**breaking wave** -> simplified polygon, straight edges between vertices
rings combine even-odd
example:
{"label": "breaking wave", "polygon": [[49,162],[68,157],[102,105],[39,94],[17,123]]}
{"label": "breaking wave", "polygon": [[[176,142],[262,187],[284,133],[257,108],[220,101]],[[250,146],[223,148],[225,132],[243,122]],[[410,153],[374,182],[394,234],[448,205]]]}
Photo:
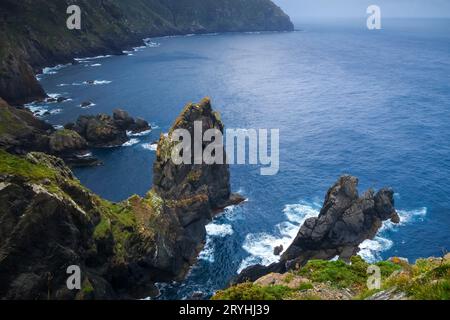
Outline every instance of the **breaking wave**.
{"label": "breaking wave", "polygon": [[128,141],[121,145],[124,147],[128,147],[133,146],[141,142],[140,141],[139,139],[131,139]]}
{"label": "breaking wave", "polygon": [[[267,265],[279,261],[279,256],[274,255],[274,248],[283,244],[284,251],[288,248],[294,239],[303,223],[309,218],[318,216],[321,206],[317,203],[299,202],[301,203],[285,205],[283,212],[288,220],[276,225],[274,233],[264,233],[248,234],[245,239],[242,248],[251,255],[243,260],[238,270],[238,273],[249,266],[257,264]],[[382,259],[381,254],[392,247],[394,243],[390,240],[386,234],[389,231],[395,230],[407,224],[412,223],[426,216],[427,212],[427,207],[411,210],[398,210],[401,222],[397,225],[389,221],[385,222],[376,237],[372,240],[366,240],[360,246],[360,251],[358,254],[368,262],[374,262]]]}

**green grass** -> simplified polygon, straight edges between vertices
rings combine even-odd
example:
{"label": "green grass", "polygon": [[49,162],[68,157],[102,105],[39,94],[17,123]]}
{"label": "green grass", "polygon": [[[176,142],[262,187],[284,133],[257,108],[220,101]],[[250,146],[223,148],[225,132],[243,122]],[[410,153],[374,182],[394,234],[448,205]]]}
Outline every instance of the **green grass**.
{"label": "green grass", "polygon": [[[297,271],[298,274],[307,278],[314,282],[323,283],[331,283],[331,285],[337,288],[351,288],[358,289],[365,287],[368,279],[367,269],[370,265],[361,258],[362,257],[356,256],[351,258],[351,265],[339,260],[337,261],[311,260],[304,267]],[[381,268],[381,274],[383,278],[386,278],[395,271],[401,269],[401,267],[388,261],[384,261],[374,264]]]}
{"label": "green grass", "polygon": [[56,178],[56,171],[44,165],[34,164],[30,162],[24,158],[18,156],[12,155],[3,150],[0,150],[0,174],[4,174],[17,175],[24,177],[34,182],[38,182],[48,178],[53,182]]}
{"label": "green grass", "polygon": [[0,105],[0,134],[15,134],[13,133],[20,132],[23,128],[23,127],[18,121],[13,114],[9,109],[9,108],[3,105]]}
{"label": "green grass", "polygon": [[261,286],[256,284],[250,283],[243,283],[218,292],[216,294],[212,299],[215,300],[280,300],[288,298],[294,291],[294,290],[287,287],[278,285],[274,286]]}
{"label": "green grass", "polygon": [[450,265],[448,262],[440,261],[433,259],[419,259],[410,269],[390,279],[384,283],[383,288],[390,288],[395,287],[404,292],[412,299],[423,300],[450,300]]}

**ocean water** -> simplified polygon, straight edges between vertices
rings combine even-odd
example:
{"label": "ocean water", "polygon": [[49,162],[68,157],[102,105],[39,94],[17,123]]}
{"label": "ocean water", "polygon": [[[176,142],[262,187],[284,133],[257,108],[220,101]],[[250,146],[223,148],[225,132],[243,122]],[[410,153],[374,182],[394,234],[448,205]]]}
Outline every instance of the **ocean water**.
{"label": "ocean water", "polygon": [[[151,186],[155,148],[154,141],[169,128],[185,103],[210,95],[227,128],[280,128],[280,172],[274,176],[260,176],[258,166],[231,166],[233,190],[241,193],[249,199],[244,205],[230,208],[207,226],[208,236],[205,248],[186,280],[181,283],[161,284],[161,299],[188,298],[197,290],[209,295],[226,285],[242,268],[255,263],[270,263],[278,260],[273,254],[273,247],[282,243],[286,249],[305,219],[318,214],[327,190],[341,174],[352,174],[360,178],[360,193],[368,188],[394,187],[397,206],[402,218],[401,226],[385,225],[377,238],[362,245],[361,255],[371,261],[397,255],[411,259],[440,254],[450,248],[450,91],[450,20],[423,20],[383,20],[383,30],[367,31],[364,21],[351,20],[303,22],[296,25],[300,31],[285,33],[260,33],[218,34],[150,39],[147,46],[119,56],[80,59],[79,64],[47,69],[39,78],[48,93],[71,98],[64,103],[33,107],[52,111],[45,119],[55,125],[73,121],[81,114],[110,113],[116,106],[128,110],[131,115],[143,117],[155,126],[148,135],[136,136],[123,147],[92,151],[106,163],[101,167],[78,169],[74,172],[84,184],[107,199],[118,201],[135,194],[145,194]],[[94,104],[84,110],[78,106],[86,99]]]}

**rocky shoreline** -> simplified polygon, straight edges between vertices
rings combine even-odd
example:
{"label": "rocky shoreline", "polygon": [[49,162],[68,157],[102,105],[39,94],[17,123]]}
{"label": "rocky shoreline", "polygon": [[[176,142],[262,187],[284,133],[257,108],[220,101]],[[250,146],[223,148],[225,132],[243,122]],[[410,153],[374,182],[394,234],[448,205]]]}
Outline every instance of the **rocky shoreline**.
{"label": "rocky shoreline", "polygon": [[101,114],[93,116],[80,116],[75,123],[67,123],[62,129],[58,130],[44,121],[37,118],[25,108],[12,107],[0,98],[0,128],[3,132],[0,136],[0,148],[14,154],[23,155],[31,151],[44,152],[62,158],[69,166],[94,166],[101,163],[92,155],[91,148],[101,148],[118,147],[130,140],[129,134],[145,133],[151,130],[149,123],[143,119],[138,118],[134,119],[125,111],[121,109],[115,109],[112,116]]}
{"label": "rocky shoreline", "polygon": [[69,1],[60,1],[42,0],[30,2],[21,2],[7,0],[0,2],[0,44],[0,96],[12,106],[47,98],[35,75],[41,72],[44,67],[77,62],[73,58],[107,55],[122,55],[123,51],[141,45],[145,38],[161,36],[220,32],[269,31],[292,31],[294,27],[288,16],[277,6],[269,0],[244,0],[218,1],[193,0],[188,3],[177,1],[162,2],[145,0],[136,0],[134,6],[125,6],[119,1],[115,0],[106,2],[81,0],[77,3],[82,9],[83,26],[81,30],[69,31],[66,26],[66,8],[73,3]]}

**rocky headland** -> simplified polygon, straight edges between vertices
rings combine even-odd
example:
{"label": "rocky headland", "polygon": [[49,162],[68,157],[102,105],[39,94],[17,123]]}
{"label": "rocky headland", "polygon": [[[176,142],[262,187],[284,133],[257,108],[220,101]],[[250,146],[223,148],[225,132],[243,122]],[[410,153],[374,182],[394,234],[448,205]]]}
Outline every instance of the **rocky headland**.
{"label": "rocky headland", "polygon": [[307,219],[301,227],[293,242],[282,255],[280,261],[269,266],[258,265],[249,267],[242,271],[235,282],[254,281],[263,276],[272,272],[283,273],[293,269],[297,269],[303,266],[310,260],[329,260],[336,257],[347,262],[358,253],[360,244],[365,240],[374,238],[385,220],[389,220],[395,223],[399,223],[400,219],[394,208],[393,190],[389,188],[384,188],[375,193],[373,190],[369,190],[360,196],[357,189],[358,179],[351,176],[342,176],[327,192],[322,209],[317,217]]}
{"label": "rocky headland", "polygon": [[[30,152],[25,155],[17,155],[0,149],[0,299],[99,299],[142,298],[157,294],[154,283],[181,280],[195,261],[204,243],[206,234],[205,226],[223,206],[240,203],[243,198],[231,192],[228,166],[188,165],[178,169],[167,156],[174,145],[170,133],[159,141],[156,161],[154,167],[155,186],[144,197],[134,196],[120,203],[114,203],[104,200],[81,185],[61,159],[41,152]],[[204,99],[200,104],[187,104],[170,132],[179,127],[191,128],[193,121],[203,121],[205,128],[223,128],[219,115],[212,110],[209,99]],[[82,289],[78,291],[68,291],[66,284],[66,268],[71,265],[79,265],[82,271]],[[107,122],[120,120],[122,130],[136,124],[125,113],[117,111]]]}
{"label": "rocky headland", "polygon": [[269,0],[231,0],[227,1],[217,0],[134,0],[132,6],[121,0],[81,0],[76,2],[82,13],[82,30],[70,30],[66,27],[67,9],[74,2],[67,0],[44,0],[26,1],[2,0],[0,6],[0,96],[10,104],[15,105],[45,98],[46,94],[34,75],[41,72],[42,68],[76,62],[74,58],[89,57],[110,54],[122,54],[123,50],[128,50],[133,47],[143,45],[142,39],[149,37],[198,33],[258,31],[290,31],[294,28],[288,16],[277,6]]}
{"label": "rocky headland", "polygon": [[37,118],[26,108],[9,106],[5,101],[0,98],[0,148],[14,154],[23,155],[31,151],[44,152],[61,158],[70,166],[92,166],[100,163],[91,153],[89,148],[101,148],[121,146],[130,139],[129,135],[140,133],[151,130],[149,123],[143,119],[131,117],[126,111],[119,109],[113,110],[113,117],[102,113],[95,116],[80,116],[75,123],[65,124],[64,129],[58,130],[44,121]]}

